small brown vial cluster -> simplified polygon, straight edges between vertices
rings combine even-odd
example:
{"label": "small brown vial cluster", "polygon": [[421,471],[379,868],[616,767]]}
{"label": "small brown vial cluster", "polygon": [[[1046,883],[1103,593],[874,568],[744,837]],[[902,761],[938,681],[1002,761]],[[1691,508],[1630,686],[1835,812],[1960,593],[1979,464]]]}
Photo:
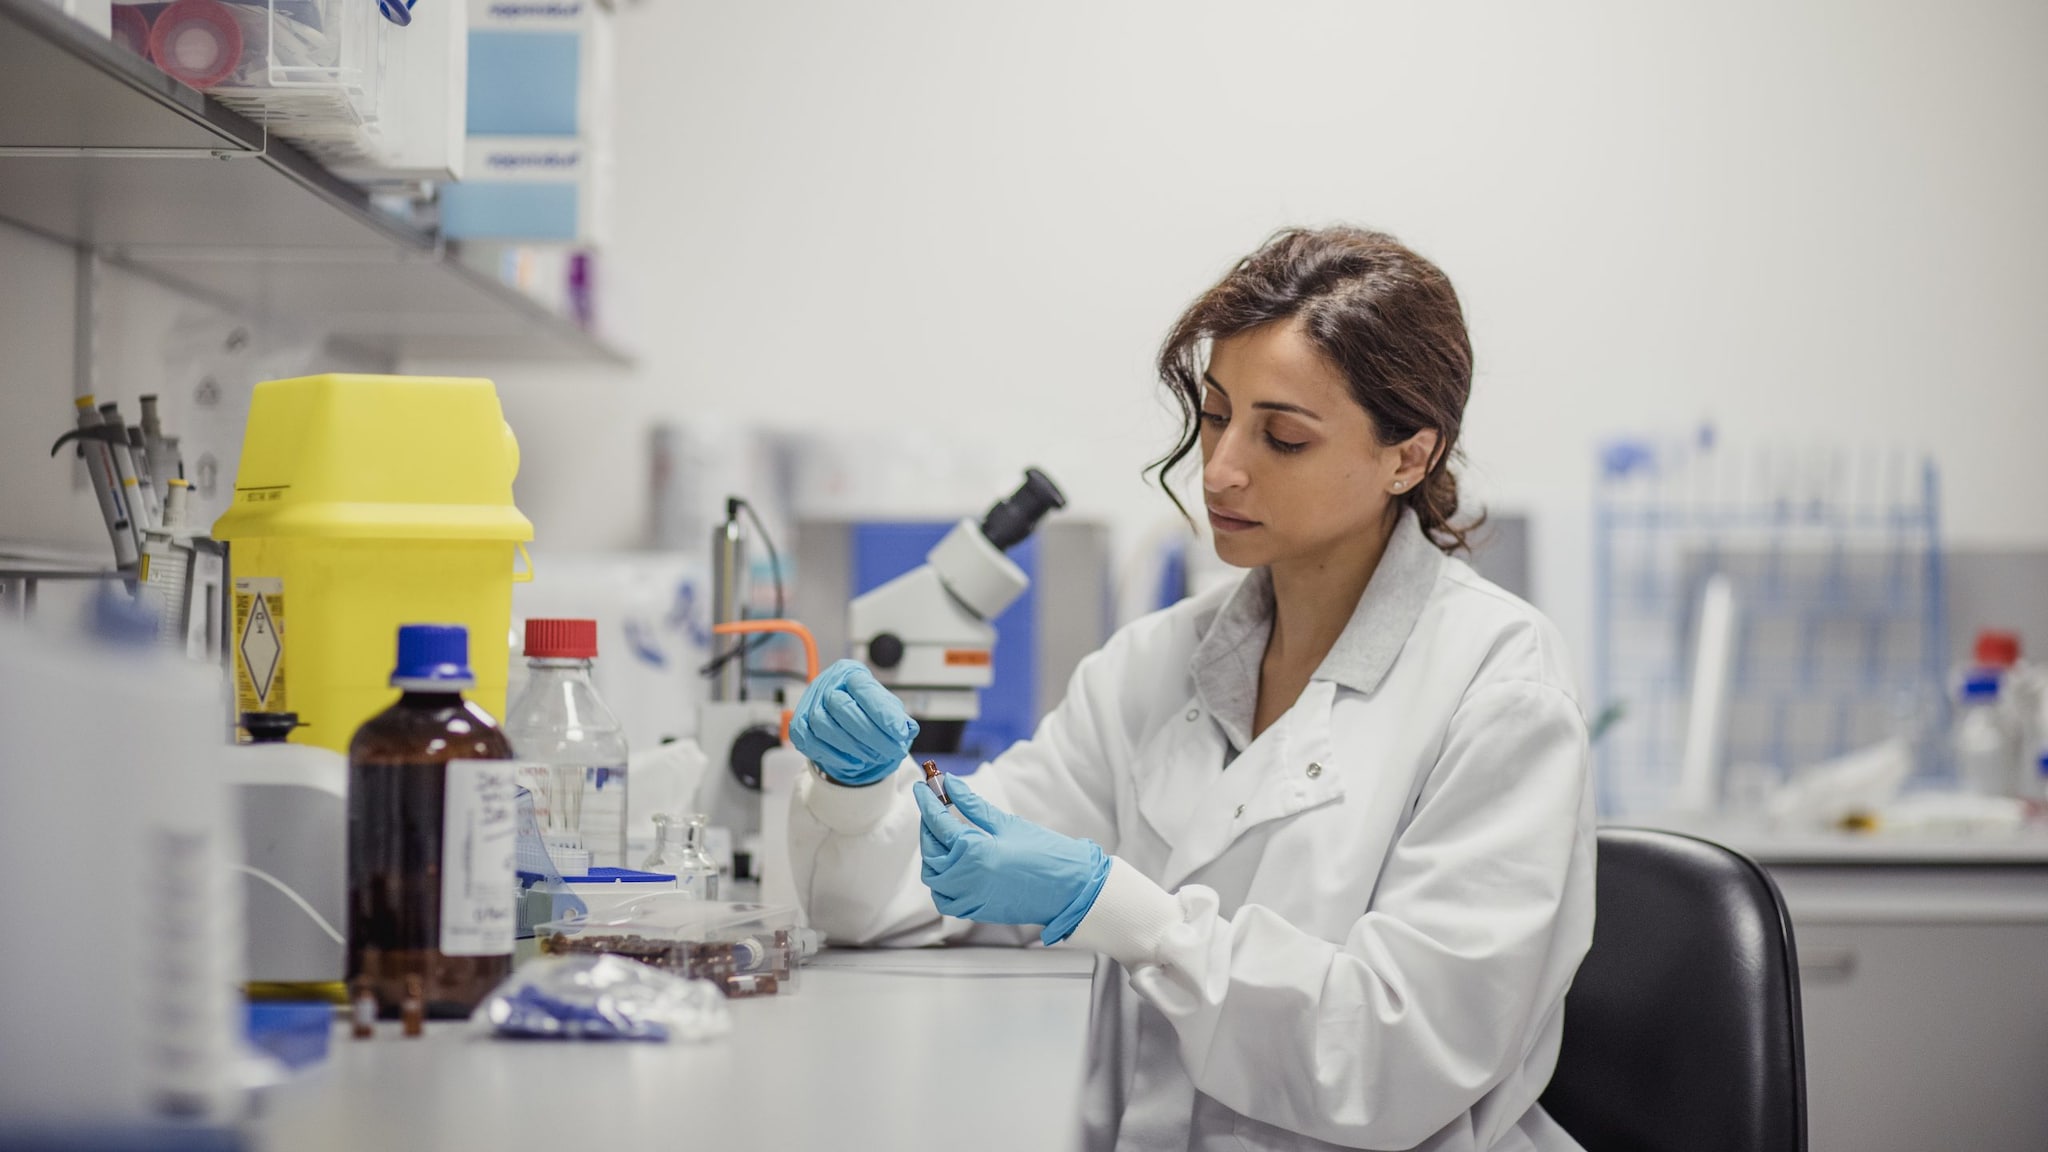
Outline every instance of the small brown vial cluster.
{"label": "small brown vial cluster", "polygon": [[[379,1006],[373,982],[368,977],[358,977],[350,983],[350,1020],[352,1036],[360,1041],[375,1038]],[[401,1029],[403,1037],[414,1038],[423,1036],[427,1011],[423,979],[418,973],[405,976],[405,994],[400,1005]]]}

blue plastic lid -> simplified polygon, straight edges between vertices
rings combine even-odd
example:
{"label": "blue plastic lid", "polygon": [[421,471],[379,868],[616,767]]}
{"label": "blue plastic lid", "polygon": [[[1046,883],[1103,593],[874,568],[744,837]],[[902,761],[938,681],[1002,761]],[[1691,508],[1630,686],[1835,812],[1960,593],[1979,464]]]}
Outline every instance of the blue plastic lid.
{"label": "blue plastic lid", "polygon": [[672,883],[677,879],[674,874],[641,871],[609,867],[592,867],[584,875],[566,875],[562,878],[568,883]]}
{"label": "blue plastic lid", "polygon": [[247,1003],[245,1021],[248,1034],[257,1035],[282,1031],[302,1031],[326,1035],[331,1029],[335,1011],[333,1004],[322,1001],[252,1001]]}
{"label": "blue plastic lid", "polygon": [[1999,697],[2000,679],[1995,671],[1978,670],[1969,674],[1963,683],[1962,698],[1966,701],[1994,701]]}
{"label": "blue plastic lid", "polygon": [[158,633],[158,616],[153,608],[123,592],[116,592],[110,584],[102,584],[92,603],[90,625],[92,633],[97,639],[117,647],[146,647],[155,643]]}
{"label": "blue plastic lid", "polygon": [[320,1062],[327,1057],[334,1016],[334,1006],[325,1002],[258,1002],[247,1003],[245,1021],[246,1035],[254,1046],[268,1052],[290,1068],[296,1069]]}
{"label": "blue plastic lid", "polygon": [[418,685],[444,687],[451,690],[474,686],[474,677],[468,661],[468,636],[466,626],[413,624],[399,627],[397,639],[397,659],[389,682],[395,687]]}

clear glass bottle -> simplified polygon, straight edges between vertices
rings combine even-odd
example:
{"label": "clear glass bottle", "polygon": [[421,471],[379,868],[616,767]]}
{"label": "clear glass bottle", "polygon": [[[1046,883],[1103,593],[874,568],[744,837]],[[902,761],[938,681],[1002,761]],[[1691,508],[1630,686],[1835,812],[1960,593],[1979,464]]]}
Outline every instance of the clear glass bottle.
{"label": "clear glass bottle", "polygon": [[505,728],[523,765],[521,783],[535,794],[535,813],[550,849],[561,846],[586,848],[595,867],[626,867],[627,792],[627,743],[621,726],[594,689],[589,676],[598,645],[595,620],[531,619],[526,622],[526,653],[530,674],[525,688],[509,710]]}
{"label": "clear glass bottle", "polygon": [[642,870],[675,874],[680,890],[706,900],[717,900],[719,896],[719,869],[705,846],[707,818],[704,814],[692,814],[686,818],[658,812],[652,817],[657,833],[657,842],[654,850],[642,865]]}
{"label": "clear glass bottle", "polygon": [[512,746],[491,717],[461,694],[475,683],[468,662],[468,631],[460,626],[401,626],[391,684],[402,692],[397,702],[359,727],[350,745],[347,835],[347,980],[374,995],[382,1016],[396,1017],[416,982],[428,1016],[463,1019],[511,971],[515,922],[514,891],[515,821]]}

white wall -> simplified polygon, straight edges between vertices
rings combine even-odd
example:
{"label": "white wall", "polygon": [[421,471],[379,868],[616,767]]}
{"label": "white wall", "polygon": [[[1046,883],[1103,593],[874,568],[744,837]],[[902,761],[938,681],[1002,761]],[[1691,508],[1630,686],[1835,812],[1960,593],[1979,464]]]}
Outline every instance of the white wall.
{"label": "white wall", "polygon": [[879,458],[961,443],[1004,473],[1032,461],[1054,472],[1081,508],[1111,517],[1127,543],[1169,511],[1137,471],[1169,439],[1148,359],[1176,310],[1276,225],[1350,220],[1391,230],[1446,267],[1464,295],[1479,357],[1468,439],[1475,495],[1537,516],[1537,599],[1581,642],[1589,623],[1587,508],[1595,443],[1613,432],[1717,422],[1728,441],[1895,443],[1932,449],[1945,471],[1951,537],[1973,543],[2048,541],[2048,385],[2048,9],[2030,0],[1484,4],[1071,2],[1019,4],[649,1],[621,12],[617,241],[608,271],[615,317],[642,353],[631,372],[459,366],[497,374],[526,449],[522,495],[547,544],[586,549],[633,544],[643,522],[644,422],[656,414],[869,429]]}
{"label": "white wall", "polygon": [[[0,549],[73,556],[112,565],[108,538],[86,475],[68,450],[51,460],[48,449],[57,436],[74,426],[77,257],[73,249],[0,222],[0,350],[0,492]],[[237,329],[234,319],[143,278],[101,263],[97,275],[92,390],[100,402],[117,401],[128,423],[140,421],[139,395],[157,394],[166,431],[182,436],[187,464],[195,474],[200,459],[213,452],[217,478],[213,491],[200,499],[199,513],[206,517],[224,508],[231,489],[248,381],[218,381],[204,406],[198,401],[197,382],[207,374],[200,364],[213,350],[198,348],[201,339]]]}
{"label": "white wall", "polygon": [[[181,437],[188,476],[195,484],[195,516],[205,524],[227,508],[251,389],[255,381],[319,370],[389,370],[386,364],[323,350],[321,336],[252,323],[102,261],[96,275],[93,371],[90,387],[100,402],[116,401],[130,424],[140,419],[139,396],[156,393],[165,430]],[[51,460],[48,447],[74,425],[77,256],[72,248],[0,222],[0,554],[58,558],[112,566],[108,537],[85,473],[68,451]]]}
{"label": "white wall", "polygon": [[72,481],[77,466],[47,459],[50,442],[73,425],[73,311],[74,259],[70,250],[4,225],[0,227],[0,338],[5,347],[4,404],[0,410],[0,539],[66,550],[106,546],[106,537],[91,490]]}

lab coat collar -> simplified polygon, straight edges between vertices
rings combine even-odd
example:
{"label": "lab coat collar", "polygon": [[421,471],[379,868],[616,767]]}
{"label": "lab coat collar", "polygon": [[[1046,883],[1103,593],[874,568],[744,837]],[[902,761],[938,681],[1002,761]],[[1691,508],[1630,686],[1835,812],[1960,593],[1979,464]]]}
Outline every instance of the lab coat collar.
{"label": "lab coat collar", "polygon": [[[1412,510],[1404,509],[1378,565],[1346,626],[1313,677],[1368,695],[1384,680],[1431,597],[1444,562],[1444,555],[1429,539]],[[1215,615],[1195,651],[1192,670],[1198,695],[1238,751],[1249,746],[1262,658],[1272,625],[1274,605],[1270,570],[1262,567],[1248,572]]]}

